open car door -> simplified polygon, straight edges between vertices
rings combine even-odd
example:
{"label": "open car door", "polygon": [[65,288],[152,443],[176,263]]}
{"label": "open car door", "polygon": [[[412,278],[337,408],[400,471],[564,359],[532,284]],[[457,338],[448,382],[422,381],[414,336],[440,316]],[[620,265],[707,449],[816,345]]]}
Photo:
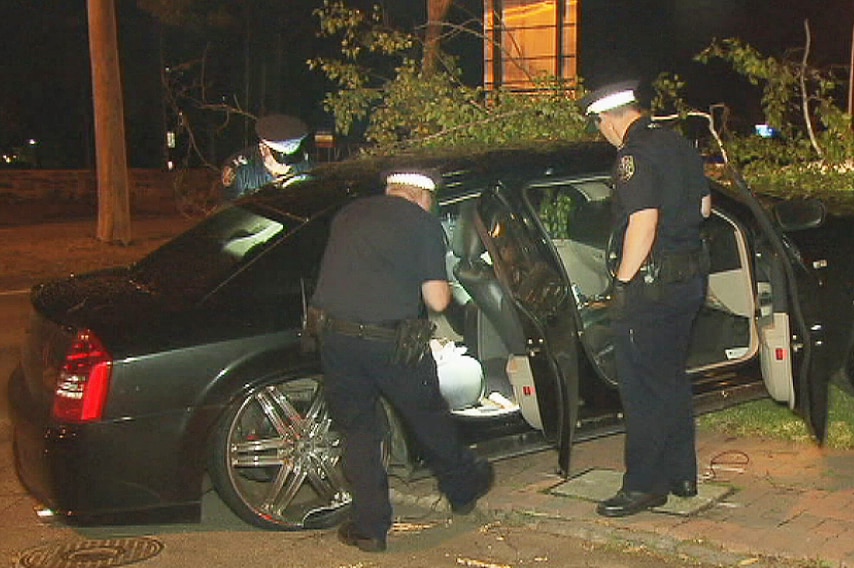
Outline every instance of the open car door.
{"label": "open car door", "polygon": [[[751,193],[741,176],[733,172],[735,184],[741,202],[749,208],[759,228],[754,244],[758,327],[761,343],[761,362],[762,374],[769,394],[777,401],[785,403],[803,417],[816,439],[822,444],[826,436],[828,411],[828,388],[831,372],[823,352],[823,326],[816,314],[807,313],[808,299],[822,293],[820,284],[804,265],[799,253],[771,217]],[[823,218],[823,212],[812,209],[805,205],[802,223],[806,226],[817,226]]]}
{"label": "open car door", "polygon": [[578,408],[578,345],[569,285],[546,237],[541,231],[535,219],[526,217],[525,208],[518,195],[499,186],[483,193],[477,202],[475,221],[479,235],[486,247],[501,285],[509,292],[519,316],[525,338],[525,353],[509,357],[508,372],[524,416],[530,424],[539,421],[546,439],[558,446],[559,471],[565,476],[569,473],[570,454]]}
{"label": "open car door", "polygon": [[[748,191],[736,200],[719,194],[716,207],[702,228],[712,261],[706,301],[695,321],[687,363],[695,394],[719,408],[721,393],[726,392],[728,399],[743,400],[736,393],[742,387],[732,378],[743,375],[747,383],[753,383],[760,372],[769,396],[801,414],[819,440],[823,440],[827,410],[827,369],[822,369],[820,326],[812,326],[814,319],[802,311],[802,299],[819,293],[817,286],[764,209]],[[607,177],[547,182],[526,187],[526,199],[541,221],[564,267],[577,310],[581,343],[600,378],[616,388],[617,381],[608,309],[610,277],[607,266],[611,228],[611,191]],[[745,383],[744,391],[750,396],[750,387]]]}

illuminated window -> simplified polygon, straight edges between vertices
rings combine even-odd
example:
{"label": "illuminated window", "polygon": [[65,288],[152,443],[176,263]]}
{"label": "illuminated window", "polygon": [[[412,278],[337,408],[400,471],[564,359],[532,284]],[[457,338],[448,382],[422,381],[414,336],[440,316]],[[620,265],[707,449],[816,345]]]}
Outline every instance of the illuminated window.
{"label": "illuminated window", "polygon": [[571,80],[577,76],[578,0],[484,0],[485,42],[484,65],[484,85],[488,90],[500,86],[516,90],[529,90],[534,87],[533,78],[545,75]]}

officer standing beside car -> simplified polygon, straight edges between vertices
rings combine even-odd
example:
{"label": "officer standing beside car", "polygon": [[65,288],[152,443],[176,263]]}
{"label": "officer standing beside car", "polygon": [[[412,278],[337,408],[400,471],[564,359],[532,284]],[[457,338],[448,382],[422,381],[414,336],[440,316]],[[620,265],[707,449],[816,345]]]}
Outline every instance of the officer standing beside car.
{"label": "officer standing beside car", "polygon": [[224,200],[233,200],[253,192],[263,186],[276,181],[283,182],[294,179],[311,169],[312,165],[303,147],[303,143],[308,133],[307,125],[299,118],[280,114],[271,114],[258,119],[255,126],[256,133],[259,139],[258,143],[232,155],[224,163],[221,173]]}
{"label": "officer standing beside car", "polygon": [[493,482],[492,465],[476,458],[460,440],[447,405],[440,392],[436,364],[427,345],[433,330],[424,308],[442,312],[448,305],[451,295],[446,273],[444,232],[438,219],[431,212],[442,177],[433,171],[401,170],[385,175],[385,194],[361,198],[342,209],[333,221],[310,311],[311,326],[319,336],[325,393],[333,423],[343,438],[342,466],[352,494],[351,518],[338,529],[341,542],[372,553],[384,550],[392,519],[387,473],[382,460],[386,426],[379,411],[380,397],[390,403],[411,429],[455,514],[471,513],[478,499],[488,492]]}
{"label": "officer standing beside car", "polygon": [[593,118],[601,134],[618,150],[614,173],[614,208],[617,244],[621,249],[614,276],[610,311],[618,379],[626,426],[625,467],[621,490],[597,506],[597,513],[610,517],[625,516],[665,504],[669,494],[687,498],[697,494],[697,475],[692,388],[686,373],[688,347],[694,319],[704,301],[709,261],[700,234],[701,223],[711,213],[711,199],[700,156],[683,136],[654,122],[641,110],[636,97],[637,82],[621,82],[597,89],[580,100],[584,112]]}

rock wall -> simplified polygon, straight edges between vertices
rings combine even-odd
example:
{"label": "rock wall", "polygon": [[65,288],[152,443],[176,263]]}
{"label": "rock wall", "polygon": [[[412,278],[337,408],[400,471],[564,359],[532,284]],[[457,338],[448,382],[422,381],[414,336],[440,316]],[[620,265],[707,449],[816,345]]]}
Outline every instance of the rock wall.
{"label": "rock wall", "polygon": [[[0,174],[0,225],[28,224],[97,215],[97,182],[95,172],[91,170],[27,170],[1,169]],[[205,169],[174,171],[131,169],[129,173],[131,204],[131,213],[144,215],[171,214],[191,209],[193,202],[208,199],[215,190],[218,173]]]}

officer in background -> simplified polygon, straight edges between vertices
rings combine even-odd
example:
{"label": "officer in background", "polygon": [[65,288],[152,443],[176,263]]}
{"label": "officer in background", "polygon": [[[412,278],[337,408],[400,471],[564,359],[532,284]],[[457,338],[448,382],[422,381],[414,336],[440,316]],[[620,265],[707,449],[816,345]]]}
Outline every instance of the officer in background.
{"label": "officer in background", "polygon": [[641,111],[636,98],[637,82],[623,82],[602,87],[581,99],[582,108],[595,121],[601,134],[618,150],[614,173],[614,213],[621,252],[614,276],[610,313],[614,338],[617,373],[626,426],[625,469],[622,486],[616,495],[598,504],[597,513],[610,517],[626,516],[667,503],[669,494],[687,498],[697,495],[697,475],[692,388],[686,372],[688,346],[694,319],[704,301],[709,262],[700,235],[701,222],[711,213],[711,198],[701,159],[689,142],[676,132],[655,123]]}
{"label": "officer in background", "polygon": [[221,176],[225,200],[233,200],[253,192],[263,186],[276,181],[287,183],[311,169],[312,165],[309,160],[308,155],[302,146],[308,132],[306,124],[297,117],[278,114],[273,114],[260,118],[256,123],[255,129],[260,142],[228,157],[222,169]]}
{"label": "officer in background", "polygon": [[385,194],[361,198],[342,208],[333,221],[311,309],[320,338],[321,363],[324,373],[325,394],[334,426],[343,436],[342,467],[352,494],[351,518],[338,529],[340,541],[365,551],[384,551],[392,519],[387,473],[383,464],[382,445],[386,432],[378,410],[380,396],[389,402],[410,427],[454,512],[465,515],[473,510],[477,500],[488,492],[494,480],[491,464],[476,457],[460,440],[445,400],[440,393],[436,365],[428,346],[433,324],[424,316],[426,307],[436,312],[446,309],[451,297],[445,265],[445,239],[440,222],[431,212],[441,177],[431,171],[393,171],[385,177]]}

